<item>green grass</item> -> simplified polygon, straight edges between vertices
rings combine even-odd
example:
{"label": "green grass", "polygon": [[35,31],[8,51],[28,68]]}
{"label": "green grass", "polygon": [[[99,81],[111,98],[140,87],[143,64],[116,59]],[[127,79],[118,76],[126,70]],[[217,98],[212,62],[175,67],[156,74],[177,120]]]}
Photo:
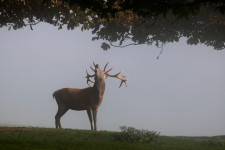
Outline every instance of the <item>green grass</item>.
{"label": "green grass", "polygon": [[21,127],[0,127],[0,149],[3,150],[225,150],[225,136],[209,137],[178,137],[160,136],[158,142],[148,144],[134,143],[124,142],[116,140],[115,135],[120,134],[117,132],[97,131],[97,132],[85,130],[80,130],[66,129],[58,130],[50,128]]}

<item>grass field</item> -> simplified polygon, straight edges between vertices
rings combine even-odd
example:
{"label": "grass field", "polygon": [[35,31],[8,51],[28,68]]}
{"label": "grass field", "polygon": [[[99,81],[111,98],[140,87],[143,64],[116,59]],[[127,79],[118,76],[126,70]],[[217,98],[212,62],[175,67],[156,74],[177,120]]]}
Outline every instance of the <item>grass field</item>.
{"label": "grass field", "polygon": [[99,131],[95,132],[86,130],[80,130],[66,129],[58,130],[50,128],[24,127],[0,127],[0,150],[225,150],[225,136],[207,137],[179,137],[159,136],[159,141],[148,144],[123,142],[116,140],[115,135],[119,135],[119,132],[115,132]]}

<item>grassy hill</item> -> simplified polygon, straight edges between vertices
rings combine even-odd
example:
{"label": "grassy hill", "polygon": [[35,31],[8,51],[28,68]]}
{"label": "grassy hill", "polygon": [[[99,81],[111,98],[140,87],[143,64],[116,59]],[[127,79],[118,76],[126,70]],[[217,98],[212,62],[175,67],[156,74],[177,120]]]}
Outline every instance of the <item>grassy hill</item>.
{"label": "grassy hill", "polygon": [[0,127],[0,149],[3,150],[225,150],[225,136],[209,137],[178,137],[160,136],[156,142],[146,143],[134,143],[123,141],[118,140],[118,138],[119,132],[115,132],[99,131],[95,132],[86,130],[80,130],[66,129],[58,130],[50,128],[23,127]]}

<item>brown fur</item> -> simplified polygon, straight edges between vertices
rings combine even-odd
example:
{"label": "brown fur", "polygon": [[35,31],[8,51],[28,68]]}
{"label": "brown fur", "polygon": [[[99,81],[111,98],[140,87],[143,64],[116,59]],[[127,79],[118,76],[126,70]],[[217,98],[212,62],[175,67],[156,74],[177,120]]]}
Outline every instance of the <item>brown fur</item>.
{"label": "brown fur", "polygon": [[99,107],[102,101],[103,96],[99,95],[96,94],[96,90],[94,88],[90,87],[83,89],[79,89],[65,88],[58,90],[53,93],[53,98],[55,98],[58,105],[58,106],[63,107],[74,110],[81,110],[94,109]]}

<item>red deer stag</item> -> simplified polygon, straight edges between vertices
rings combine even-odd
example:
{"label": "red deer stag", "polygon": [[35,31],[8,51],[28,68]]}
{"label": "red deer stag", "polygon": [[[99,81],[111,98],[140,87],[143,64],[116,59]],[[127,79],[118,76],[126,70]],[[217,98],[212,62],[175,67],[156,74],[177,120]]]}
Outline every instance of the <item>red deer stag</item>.
{"label": "red deer stag", "polygon": [[[98,64],[93,63],[95,68],[94,69],[90,66],[94,73],[93,75],[90,75],[86,69],[87,77],[86,75],[87,80],[87,84],[91,87],[88,87],[83,89],[79,89],[65,88],[58,90],[53,93],[53,98],[55,98],[58,105],[58,111],[55,117],[55,122],[56,128],[61,128],[60,118],[70,109],[73,110],[78,110],[78,111],[82,110],[86,110],[90,121],[91,129],[92,130],[93,130],[92,119],[94,120],[94,130],[97,130],[97,124],[96,126],[97,118],[97,112],[98,108],[102,102],[103,97],[105,89],[105,78],[109,77],[113,77],[117,78],[121,80],[120,87],[124,82],[126,86],[127,86],[125,76],[120,77],[118,76],[121,72],[121,71],[118,73],[114,75],[109,74],[109,71],[113,70],[112,69],[112,68],[106,71],[106,66],[107,68],[108,63],[105,65],[104,70],[101,70]],[[90,79],[90,77],[94,77],[95,82]],[[92,88],[89,82],[94,83],[93,87]]]}

